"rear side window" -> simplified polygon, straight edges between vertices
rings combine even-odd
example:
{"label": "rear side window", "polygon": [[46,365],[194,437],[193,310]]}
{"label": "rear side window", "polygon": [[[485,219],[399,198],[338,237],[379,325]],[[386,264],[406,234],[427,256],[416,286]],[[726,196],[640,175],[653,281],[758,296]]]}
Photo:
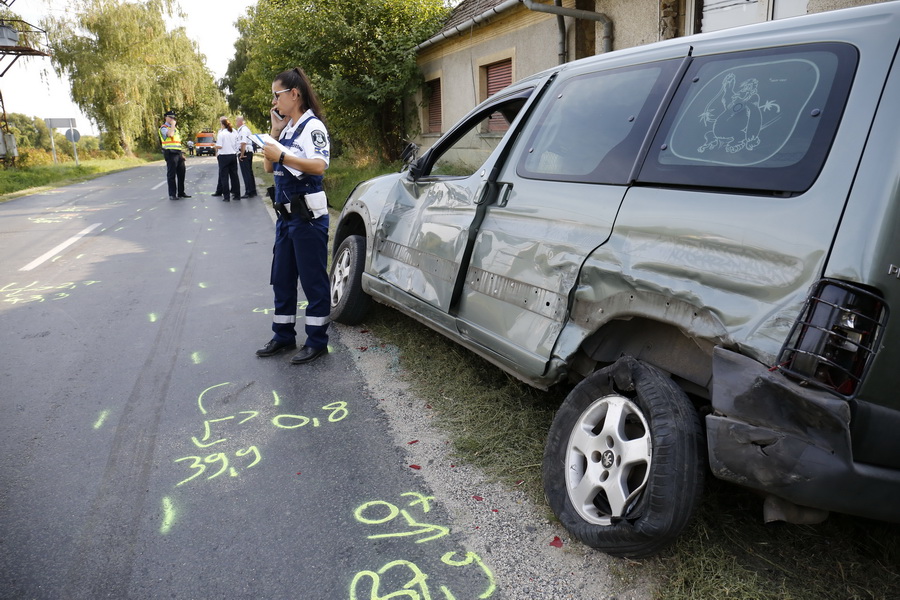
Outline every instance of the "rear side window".
{"label": "rear side window", "polygon": [[623,184],[627,182],[650,123],[681,60],[676,60],[592,73],[571,78],[550,92],[551,97],[538,117],[536,127],[529,135],[526,148],[517,166],[517,174],[525,178],[594,183]]}
{"label": "rear side window", "polygon": [[846,44],[829,43],[778,48],[697,58],[692,62],[667,112],[639,177],[640,182],[723,188],[734,188],[781,193],[799,193],[809,188],[815,180],[829,152],[847,97],[857,61],[856,49]]}

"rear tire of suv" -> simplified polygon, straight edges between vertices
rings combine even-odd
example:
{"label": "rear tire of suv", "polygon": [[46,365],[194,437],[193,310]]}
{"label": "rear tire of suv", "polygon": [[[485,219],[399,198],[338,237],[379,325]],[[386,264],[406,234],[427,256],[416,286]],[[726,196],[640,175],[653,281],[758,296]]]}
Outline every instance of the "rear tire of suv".
{"label": "rear tire of suv", "polygon": [[594,373],[574,388],[557,412],[549,432],[543,464],[544,489],[549,504],[566,529],[585,544],[615,556],[633,558],[647,557],[657,553],[674,541],[688,523],[700,499],[705,471],[703,434],[698,414],[685,393],[664,373],[631,357],[624,357],[612,365]]}
{"label": "rear tire of suv", "polygon": [[359,323],[363,320],[370,309],[372,300],[361,288],[361,279],[365,264],[365,254],[366,246],[365,239],[358,235],[350,235],[340,245],[336,254],[331,268],[330,279],[331,311],[331,320],[348,325],[354,325]]}

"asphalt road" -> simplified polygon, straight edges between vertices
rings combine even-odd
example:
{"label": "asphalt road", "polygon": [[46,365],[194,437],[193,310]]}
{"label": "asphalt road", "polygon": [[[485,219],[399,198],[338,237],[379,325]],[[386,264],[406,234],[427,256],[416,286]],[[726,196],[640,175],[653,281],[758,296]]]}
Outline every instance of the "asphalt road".
{"label": "asphalt road", "polygon": [[186,188],[192,199],[169,201],[160,163],[0,203],[0,569],[0,598],[97,599],[203,598],[260,599],[498,598],[491,568],[453,532],[448,515],[387,434],[387,424],[335,330],[329,355],[309,365],[290,366],[290,353],[262,360],[253,353],[271,337],[271,289],[268,284],[273,229],[270,213],[259,198],[226,203],[210,195],[215,187],[215,158],[189,158]]}

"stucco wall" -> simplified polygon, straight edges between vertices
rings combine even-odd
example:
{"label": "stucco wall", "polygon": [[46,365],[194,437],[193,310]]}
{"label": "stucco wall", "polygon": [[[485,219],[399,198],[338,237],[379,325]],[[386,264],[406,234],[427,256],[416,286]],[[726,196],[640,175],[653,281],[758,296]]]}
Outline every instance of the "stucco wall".
{"label": "stucco wall", "polygon": [[808,7],[808,14],[838,9],[879,3],[887,0],[809,0]]}
{"label": "stucco wall", "polygon": [[[642,45],[658,41],[659,19],[659,0],[596,0],[596,12],[606,14],[611,20],[613,24],[613,46],[614,50]],[[598,23],[597,36],[597,54],[602,53],[601,38],[601,25]]]}

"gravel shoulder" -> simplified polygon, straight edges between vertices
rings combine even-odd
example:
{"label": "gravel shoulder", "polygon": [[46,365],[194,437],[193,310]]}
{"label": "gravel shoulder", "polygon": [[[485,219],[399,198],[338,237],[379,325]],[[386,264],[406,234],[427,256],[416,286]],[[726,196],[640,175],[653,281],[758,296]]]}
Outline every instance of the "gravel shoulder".
{"label": "gravel shoulder", "polygon": [[634,578],[635,568],[628,568],[627,563],[586,547],[572,537],[557,523],[550,521],[546,509],[534,505],[520,492],[490,481],[475,467],[455,463],[450,440],[433,424],[433,416],[425,401],[417,397],[401,372],[398,348],[383,343],[371,333],[357,328],[334,325],[341,341],[353,358],[369,389],[389,421],[394,442],[404,450],[409,464],[422,467],[417,471],[451,516],[454,532],[464,534],[469,551],[479,554],[495,575],[498,590],[493,597],[511,600],[539,599],[648,600],[652,599],[652,582],[646,577]]}

